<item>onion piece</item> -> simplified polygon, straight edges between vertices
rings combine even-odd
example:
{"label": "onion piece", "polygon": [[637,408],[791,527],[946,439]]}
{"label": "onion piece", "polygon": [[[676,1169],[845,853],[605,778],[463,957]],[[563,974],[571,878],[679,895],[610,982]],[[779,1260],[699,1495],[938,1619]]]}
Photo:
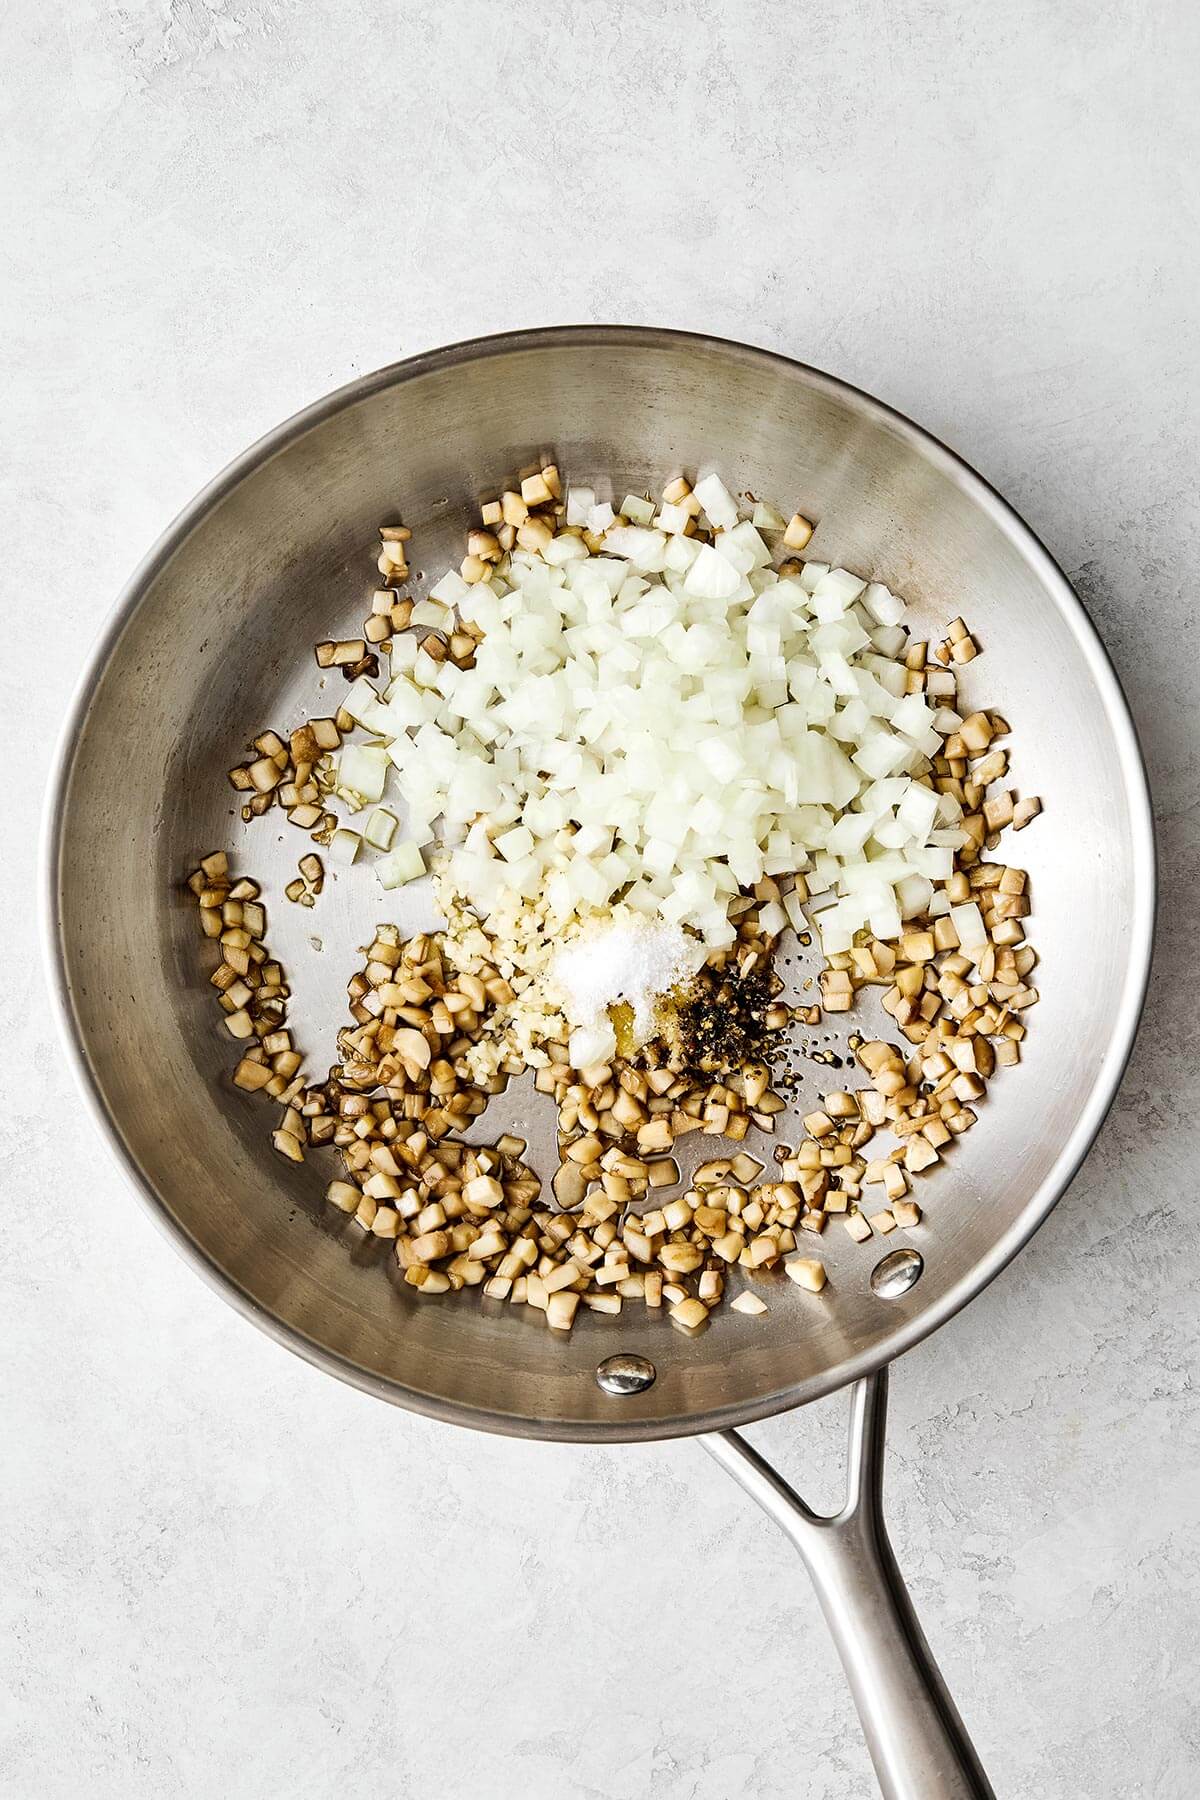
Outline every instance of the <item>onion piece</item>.
{"label": "onion piece", "polygon": [[375,863],[375,870],[382,887],[389,890],[421,878],[426,872],[424,860],[417,843],[405,841]]}

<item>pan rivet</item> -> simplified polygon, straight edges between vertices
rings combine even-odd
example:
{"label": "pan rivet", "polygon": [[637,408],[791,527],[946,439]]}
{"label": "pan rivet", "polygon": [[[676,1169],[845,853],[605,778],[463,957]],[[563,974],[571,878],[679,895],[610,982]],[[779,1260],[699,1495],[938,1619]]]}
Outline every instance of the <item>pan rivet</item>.
{"label": "pan rivet", "polygon": [[596,1380],[602,1391],[613,1396],[628,1396],[646,1391],[656,1380],[656,1368],[647,1358],[631,1353],[618,1353],[604,1360],[596,1369]]}
{"label": "pan rivet", "polygon": [[870,1278],[871,1289],[877,1296],[888,1300],[897,1299],[910,1290],[923,1272],[924,1264],[922,1256],[911,1248],[896,1249],[882,1258],[873,1269]]}

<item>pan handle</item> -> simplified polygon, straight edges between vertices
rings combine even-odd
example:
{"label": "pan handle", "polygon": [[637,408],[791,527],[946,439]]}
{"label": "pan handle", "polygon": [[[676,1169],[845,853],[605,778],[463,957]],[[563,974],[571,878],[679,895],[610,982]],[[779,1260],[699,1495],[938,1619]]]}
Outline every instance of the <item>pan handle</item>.
{"label": "pan handle", "polygon": [[816,1514],[734,1429],[701,1437],[700,1442],[788,1535],[804,1560],[841,1659],[885,1800],[994,1800],[994,1794],[932,1656],[894,1558],[883,1517],[882,1491],[888,1374],[886,1368],[856,1383],[852,1390],[846,1502],[834,1517]]}

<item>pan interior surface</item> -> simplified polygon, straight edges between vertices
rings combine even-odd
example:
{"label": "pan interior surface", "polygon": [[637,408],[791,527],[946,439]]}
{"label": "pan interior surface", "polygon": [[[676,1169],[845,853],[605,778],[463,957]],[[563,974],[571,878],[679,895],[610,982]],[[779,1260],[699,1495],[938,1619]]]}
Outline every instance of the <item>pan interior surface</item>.
{"label": "pan interior surface", "polygon": [[[235,1303],[300,1353],[383,1398],[480,1428],[568,1438],[639,1438],[732,1425],[816,1397],[905,1349],[971,1297],[1027,1239],[1069,1180],[1100,1122],[1128,1054],[1144,989],[1152,926],[1153,860],[1144,776],[1123,700],[1104,654],[1059,571],[1007,507],[947,451],[880,405],[808,368],[735,345],[656,331],[583,328],[489,340],[414,359],[332,396],[252,450],[186,512],[134,579],[90,670],[68,730],[48,832],[50,954],[67,1030],[91,1098],[156,1217]],[[886,582],[912,603],[917,636],[962,613],[987,653],[966,673],[965,695],[1009,718],[1017,790],[1043,797],[1045,816],[1002,850],[1030,869],[1039,994],[1019,1068],[1002,1071],[974,1128],[920,1189],[922,1276],[898,1295],[872,1289],[872,1267],[897,1240],[860,1247],[832,1220],[819,1246],[831,1280],[819,1298],[776,1280],[761,1320],[719,1312],[694,1340],[635,1304],[615,1320],[584,1313],[569,1338],[547,1331],[540,1315],[467,1295],[421,1300],[397,1280],[393,1257],[321,1203],[333,1157],[286,1165],[270,1149],[271,1108],[231,1087],[232,1043],[221,1029],[208,977],[215,962],[181,882],[203,853],[225,847],[236,870],[264,882],[270,946],[293,978],[292,1030],[323,1071],[357,952],[377,918],[405,918],[366,868],[343,871],[307,913],[282,899],[308,841],[276,813],[243,827],[226,774],[255,732],[335,708],[341,681],[316,669],[310,646],[323,637],[356,634],[373,580],[377,526],[400,518],[414,530],[413,565],[431,579],[457,559],[480,500],[546,454],[575,479],[611,478],[615,495],[658,489],[677,470],[719,469],[727,483],[819,521],[809,554]],[[531,1139],[543,1178],[554,1168],[549,1106],[523,1082],[489,1108],[483,1136],[512,1130]],[[596,1365],[617,1353],[650,1359],[653,1384],[615,1397],[596,1384]],[[840,1081],[814,1063],[801,1110]]]}

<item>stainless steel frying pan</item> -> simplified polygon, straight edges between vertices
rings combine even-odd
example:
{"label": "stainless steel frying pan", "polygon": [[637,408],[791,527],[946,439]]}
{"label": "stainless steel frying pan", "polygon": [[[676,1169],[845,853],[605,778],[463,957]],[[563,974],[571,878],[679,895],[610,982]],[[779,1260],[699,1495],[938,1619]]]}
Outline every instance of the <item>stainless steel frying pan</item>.
{"label": "stainless steel frying pan", "polygon": [[[976,1295],[1027,1241],[1074,1176],[1115,1093],[1145,994],[1153,925],[1154,847],[1144,771],[1125,702],[1103,649],[1060,570],[1012,510],[952,453],[884,405],[815,370],[742,345],[649,329],[569,328],[503,336],[423,355],[353,383],[276,430],[219,477],[172,526],[130,583],[96,649],[69,718],[50,804],[45,862],[50,969],[70,1051],[101,1127],[153,1215],[195,1267],[258,1325],[320,1367],[398,1405],[482,1429],[581,1442],[698,1435],[794,1539],[808,1565],[843,1657],[885,1794],[915,1800],[991,1792],[922,1639],[888,1546],[880,1502],[886,1366]],[[221,845],[268,887],[271,947],[295,976],[293,1022],[317,1059],[333,1048],[307,1022],[339,1018],[356,945],[385,909],[368,870],[346,870],[307,914],[280,898],[305,843],[285,822],[241,826],[224,774],[253,732],[325,707],[308,646],[361,619],[377,525],[400,514],[414,529],[417,566],[434,572],[459,556],[463,528],[479,499],[545,451],[582,479],[611,473],[617,492],[653,488],[678,468],[719,467],[730,485],[792,505],[821,522],[812,549],[903,591],[934,628],[961,611],[987,650],[967,690],[1012,721],[1016,782],[1043,797],[1046,815],[1019,842],[1032,876],[1041,996],[1020,1068],[1004,1072],[976,1127],[923,1190],[919,1281],[871,1280],[876,1257],[835,1229],[824,1238],[831,1284],[819,1305],[784,1282],[761,1322],[724,1315],[691,1342],[646,1311],[583,1318],[566,1342],[520,1309],[462,1299],[422,1300],[389,1278],[390,1259],[324,1210],[317,1158],[298,1170],[273,1156],[262,1104],[231,1089],[192,906],[178,884],[200,855]],[[853,1385],[848,1503],[836,1520],[816,1519],[732,1428]],[[493,1105],[487,1127],[529,1136],[549,1169],[551,1122],[525,1087]]]}

